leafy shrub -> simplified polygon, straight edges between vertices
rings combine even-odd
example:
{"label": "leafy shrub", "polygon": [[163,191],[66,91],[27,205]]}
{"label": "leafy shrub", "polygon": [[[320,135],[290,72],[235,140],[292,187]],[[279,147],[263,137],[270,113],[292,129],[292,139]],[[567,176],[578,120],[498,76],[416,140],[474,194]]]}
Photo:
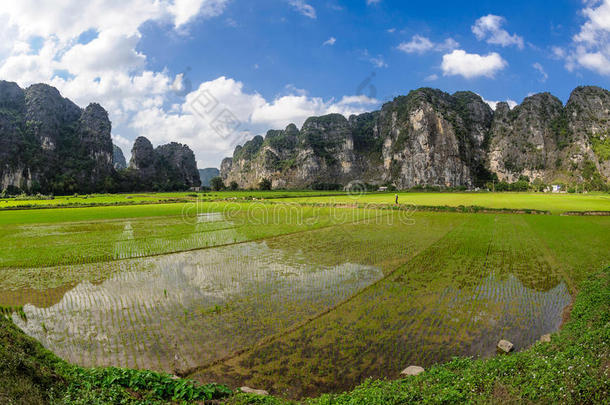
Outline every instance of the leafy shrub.
{"label": "leafy shrub", "polygon": [[263,191],[267,191],[272,189],[272,184],[271,180],[264,178],[259,183],[259,189]]}

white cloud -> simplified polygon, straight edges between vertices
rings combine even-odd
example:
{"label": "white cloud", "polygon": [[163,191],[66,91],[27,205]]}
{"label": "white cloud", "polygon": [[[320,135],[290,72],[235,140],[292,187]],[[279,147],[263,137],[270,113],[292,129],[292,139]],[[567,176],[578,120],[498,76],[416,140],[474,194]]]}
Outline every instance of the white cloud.
{"label": "white cloud", "polygon": [[12,2],[4,2],[0,14],[8,15],[8,26],[17,26],[19,39],[26,39],[35,35],[47,38],[54,35],[62,44],[77,37],[82,33],[92,28],[100,32],[108,30],[116,30],[126,35],[135,34],[142,23],[151,20],[171,22],[178,28],[199,15],[206,17],[212,17],[221,14],[229,0],[116,0],[83,2],[79,0],[64,0],[60,2],[43,2],[36,0],[21,0]]}
{"label": "white cloud", "polygon": [[[483,100],[486,103],[495,111],[498,103],[502,101],[494,101],[488,100],[483,97],[479,95]],[[508,104],[510,109],[511,109],[515,108],[518,104],[515,100],[508,99],[504,101]]]}
{"label": "white cloud", "polygon": [[455,49],[459,47],[459,43],[452,38],[448,38],[444,41],[440,43],[436,43],[432,42],[429,38],[422,36],[418,35],[414,35],[410,42],[403,42],[396,48],[403,52],[408,53],[417,53],[421,54],[432,50],[441,52],[445,51],[449,51]]}
{"label": "white cloud", "polygon": [[459,75],[467,79],[484,76],[492,79],[496,73],[506,67],[507,63],[499,54],[494,52],[487,55],[471,54],[467,53],[463,50],[454,50],[452,53],[443,55],[441,68],[445,76]]}
{"label": "white cloud", "polygon": [[207,17],[212,17],[220,15],[223,12],[228,0],[174,0],[174,3],[167,8],[174,17],[174,23],[177,28],[189,22],[198,15],[203,15]]}
{"label": "white cloud", "polygon": [[132,71],[144,67],[146,62],[146,56],[136,51],[136,47],[140,39],[140,34],[134,34],[128,35],[112,30],[108,30],[100,33],[97,38],[86,44],[76,44],[66,52],[62,56],[60,65],[75,74],[86,73],[97,73],[111,71]]}
{"label": "white cloud", "polygon": [[437,74],[432,74],[424,78],[424,81],[429,82],[435,81],[439,78]]}
{"label": "white cloud", "polygon": [[317,17],[316,11],[314,7],[309,4],[304,1],[306,0],[289,0],[289,4],[292,6],[301,14],[312,19],[316,19]]}
{"label": "white cloud", "polygon": [[120,147],[127,162],[128,164],[131,157],[131,150],[134,142],[122,136],[117,134],[113,134],[112,136],[112,140],[114,144]]}
{"label": "white cloud", "polygon": [[540,79],[541,82],[546,82],[547,78],[548,80],[548,75],[545,70],[543,66],[539,63],[537,62],[533,64],[532,67],[539,72],[541,76]]}
{"label": "white cloud", "polygon": [[379,68],[384,68],[388,67],[388,66],[384,59],[380,54],[379,56],[375,57],[370,57],[369,61],[376,67]]}
{"label": "white cloud", "polygon": [[323,43],[323,46],[332,46],[336,43],[336,39],[335,37],[331,37]]}
{"label": "white cloud", "polygon": [[567,50],[557,47],[553,48],[554,56],[565,61],[566,68],[571,71],[579,67],[591,70],[602,75],[610,75],[610,0],[602,1],[590,1],[585,3],[589,6],[582,10],[582,14],[587,19],[580,28],[579,33],[574,36],[572,44]]}
{"label": "white cloud", "polygon": [[375,5],[381,2],[381,0],[366,0],[366,4],[369,5]]}
{"label": "white cloud", "polygon": [[369,51],[365,49],[362,53],[362,58],[367,61],[371,63],[374,67],[379,68],[386,68],[389,66],[388,65],[385,61],[383,56],[381,55],[374,56],[370,55]]}
{"label": "white cloud", "polygon": [[[185,25],[197,18],[209,18],[221,14],[230,0],[115,0],[83,2],[79,0],[63,0],[59,2],[43,2],[35,0],[21,0],[17,2],[5,2],[0,10],[0,77],[5,80],[13,80],[23,87],[39,82],[48,83],[58,88],[62,94],[83,107],[92,102],[99,102],[108,110],[113,126],[113,139],[128,155],[131,142],[128,137],[148,134],[131,131],[135,117],[140,110],[151,111],[162,110],[177,90],[187,91],[185,75],[171,76],[166,70],[158,71],[146,70],[147,56],[136,49],[141,38],[140,26],[147,21],[154,21],[180,31],[185,30]],[[86,32],[94,38],[81,44],[79,37]],[[42,45],[34,47],[29,45],[34,40]],[[186,132],[193,130],[182,127]]]}
{"label": "white cloud", "polygon": [[[257,134],[263,134],[270,128],[284,128],[290,123],[295,123],[299,128],[308,117],[333,113],[340,113],[346,116],[370,110],[379,104],[378,100],[363,96],[354,96],[344,97],[340,100],[326,100],[316,97],[308,97],[303,91],[287,85],[286,89],[294,92],[267,101],[260,93],[245,93],[243,83],[227,77],[220,77],[214,80],[203,83],[194,91],[187,95],[184,103],[177,107],[175,111],[168,112],[157,106],[141,109],[136,115],[131,124],[132,128],[140,133],[145,133],[154,144],[159,144],[174,141],[186,143],[192,147],[203,166],[218,165],[221,158],[231,155],[236,143],[241,143]],[[215,130],[215,116],[226,108],[238,122],[227,132]],[[210,112],[206,112],[202,105],[215,106]]]}
{"label": "white cloud", "polygon": [[499,16],[490,14],[479,18],[471,28],[477,39],[485,41],[490,44],[500,45],[504,47],[514,45],[520,49],[524,49],[524,42],[523,38],[515,34],[511,35],[505,30],[500,27],[506,22],[506,18]]}

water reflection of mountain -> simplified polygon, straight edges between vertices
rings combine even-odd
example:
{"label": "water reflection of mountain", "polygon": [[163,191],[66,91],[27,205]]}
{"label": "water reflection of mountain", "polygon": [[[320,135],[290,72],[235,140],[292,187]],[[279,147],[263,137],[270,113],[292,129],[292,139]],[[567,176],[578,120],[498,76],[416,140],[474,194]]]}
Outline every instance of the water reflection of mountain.
{"label": "water reflection of mountain", "polygon": [[[304,263],[300,260],[284,262],[281,256],[264,243],[248,243],[211,249],[161,256],[144,260],[122,261],[123,269],[97,285],[85,281],[65,293],[58,303],[47,308],[25,305],[27,320],[14,319],[24,331],[61,356],[83,365],[108,365],[151,368],[169,372],[198,365],[203,361],[211,361],[279,332],[304,319],[337,304],[382,277],[381,271],[375,267],[346,263],[335,266],[322,266]],[[180,364],[174,364],[176,355]]]}

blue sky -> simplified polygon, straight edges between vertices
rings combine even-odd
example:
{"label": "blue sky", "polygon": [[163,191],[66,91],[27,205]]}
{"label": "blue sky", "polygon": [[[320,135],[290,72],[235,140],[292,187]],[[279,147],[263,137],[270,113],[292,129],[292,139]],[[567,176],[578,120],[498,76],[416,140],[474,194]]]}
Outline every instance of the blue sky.
{"label": "blue sky", "polygon": [[[175,140],[189,145],[195,151],[200,167],[218,166],[222,157],[230,155],[235,145],[270,128],[284,127],[291,122],[301,125],[307,116],[336,112],[348,114],[376,109],[384,102],[418,87],[435,87],[451,93],[460,90],[472,90],[489,101],[510,100],[519,103],[530,94],[548,91],[566,102],[573,87],[587,84],[609,87],[610,69],[610,1],[542,1],[412,2],[385,0],[110,0],[99,5],[67,0],[60,6],[30,0],[0,5],[0,74],[0,79],[16,81],[24,87],[39,81],[55,85],[66,96],[83,106],[95,100],[108,109],[113,125],[113,137],[128,157],[132,142],[138,135],[148,136],[155,145]],[[232,119],[228,126],[218,128],[216,116],[227,111]],[[202,113],[203,100],[216,107]]]}
{"label": "blue sky", "polygon": [[[282,93],[288,84],[323,98],[339,97],[355,92],[361,82],[375,72],[374,84],[381,100],[424,86],[437,87],[450,92],[467,89],[477,92],[489,99],[498,100],[509,98],[519,102],[531,92],[549,91],[565,101],[574,87],[581,84],[607,85],[609,79],[589,70],[567,71],[565,62],[553,55],[553,47],[567,46],[578,32],[584,19],[580,12],[583,7],[582,1],[555,1],[551,8],[546,1],[411,2],[382,0],[368,7],[365,1],[309,1],[316,11],[316,19],[298,13],[289,3],[275,0],[259,0],[255,2],[232,2],[220,18],[191,26],[188,35],[178,36],[155,23],[147,27],[139,49],[152,57],[151,67],[158,70],[166,66],[178,73],[190,67],[189,77],[194,84],[224,75],[245,82],[245,91],[256,91],[269,98]],[[486,54],[497,51],[507,63],[507,67],[497,72],[493,77],[464,78],[460,76],[444,76],[440,67],[443,53],[435,51],[408,54],[397,49],[401,43],[410,41],[415,34],[437,42],[453,37],[467,53]],[[506,18],[502,28],[524,39],[524,48],[491,44],[476,38],[471,29],[477,19],[490,13]],[[388,67],[375,66],[371,58],[381,58]],[[548,79],[532,66],[536,63],[543,67]],[[334,45],[321,45],[330,38],[336,38]],[[436,73],[438,80],[428,79]]]}

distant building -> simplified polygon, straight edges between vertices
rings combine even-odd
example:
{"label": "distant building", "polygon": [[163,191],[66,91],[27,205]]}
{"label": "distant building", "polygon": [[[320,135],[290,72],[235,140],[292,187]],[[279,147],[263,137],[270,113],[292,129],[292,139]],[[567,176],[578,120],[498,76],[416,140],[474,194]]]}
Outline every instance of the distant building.
{"label": "distant building", "polygon": [[561,186],[559,185],[554,185],[550,186],[552,187],[552,192],[555,193],[559,193],[561,190]]}
{"label": "distant building", "polygon": [[379,187],[378,191],[382,192],[386,192],[388,189],[388,187],[382,186],[383,187]]}

